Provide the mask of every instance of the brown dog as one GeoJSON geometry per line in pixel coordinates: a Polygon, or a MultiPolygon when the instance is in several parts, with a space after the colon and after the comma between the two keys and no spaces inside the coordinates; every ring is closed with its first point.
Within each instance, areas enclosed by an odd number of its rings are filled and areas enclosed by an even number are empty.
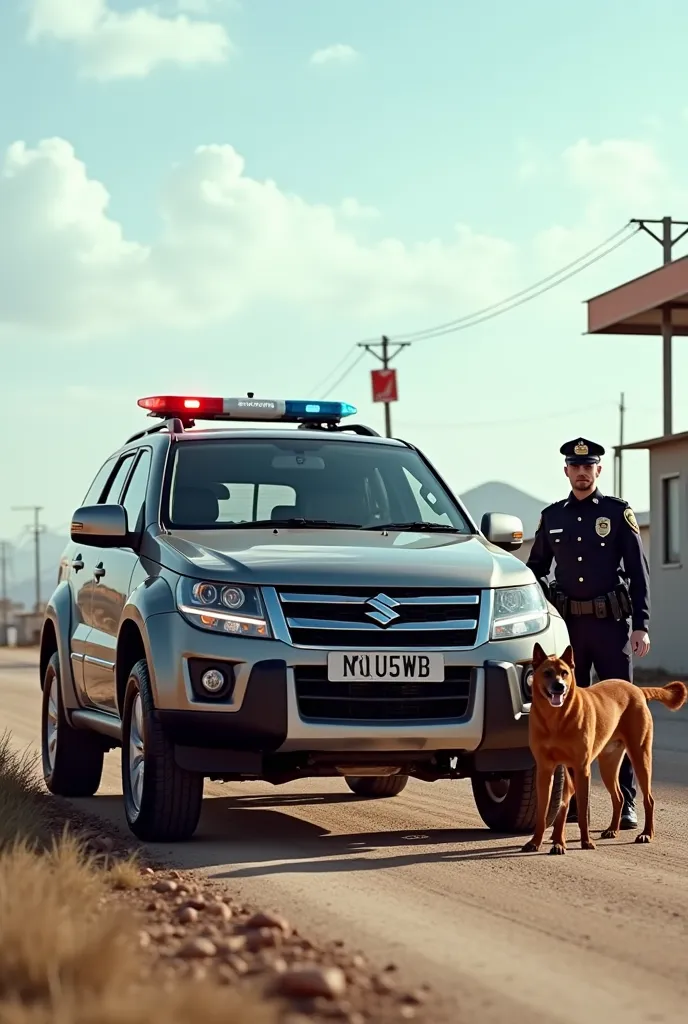
{"type": "Polygon", "coordinates": [[[589,835],[589,799],[592,761],[598,759],[602,779],[612,798],[612,821],[600,838],[616,838],[619,829],[623,803],[618,777],[623,754],[627,750],[644,798],[645,821],[642,833],[637,836],[636,842],[648,844],[654,837],[654,801],[651,790],[653,722],[647,701],[657,700],[675,712],[682,707],[688,697],[688,686],[676,680],[663,687],[640,687],[623,680],[607,680],[584,689],[576,686],[572,648],[567,647],[561,658],[548,656],[536,642],[533,654],[534,673],[529,721],[529,742],[537,766],[537,821],[534,838],[523,847],[523,852],[536,852],[542,844],[556,766],[566,766],[563,799],[554,823],[550,854],[564,854],[566,850],[565,823],[574,786],[569,773],[573,770],[582,849],[596,849],[589,835]]]}

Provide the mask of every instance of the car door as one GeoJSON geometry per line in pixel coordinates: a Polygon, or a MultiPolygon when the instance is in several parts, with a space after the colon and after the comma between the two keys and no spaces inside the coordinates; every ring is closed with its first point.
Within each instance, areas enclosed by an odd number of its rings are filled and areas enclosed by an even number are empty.
{"type": "MultiPolygon", "coordinates": [[[[68,582],[71,599],[70,644],[70,655],[77,694],[81,702],[85,702],[84,679],[84,660],[88,647],[88,640],[92,625],[91,616],[94,575],[94,569],[98,559],[96,549],[70,540],[62,557],[60,579],[68,582]]],[[[96,475],[81,504],[86,505],[97,504],[115,468],[116,458],[112,457],[105,462],[96,475]]]]}
{"type": "MultiPolygon", "coordinates": [[[[138,554],[132,547],[124,547],[102,549],[95,567],[92,612],[92,629],[89,639],[89,653],[84,666],[86,692],[90,703],[106,711],[116,713],[116,692],[115,669],[117,639],[123,610],[129,595],[131,579],[139,560],[138,554]]],[[[130,452],[123,458],[119,492],[115,491],[115,480],[107,500],[107,504],[121,504],[127,512],[129,531],[137,534],[142,526],[151,460],[151,449],[146,447],[130,452]]]]}

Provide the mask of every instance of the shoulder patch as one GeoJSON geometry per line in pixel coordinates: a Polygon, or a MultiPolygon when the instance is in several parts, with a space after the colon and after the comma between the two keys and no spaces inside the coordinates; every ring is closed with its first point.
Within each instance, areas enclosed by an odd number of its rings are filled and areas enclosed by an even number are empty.
{"type": "Polygon", "coordinates": [[[639,527],[632,508],[629,506],[624,509],[624,518],[633,531],[639,534],[639,527]]]}

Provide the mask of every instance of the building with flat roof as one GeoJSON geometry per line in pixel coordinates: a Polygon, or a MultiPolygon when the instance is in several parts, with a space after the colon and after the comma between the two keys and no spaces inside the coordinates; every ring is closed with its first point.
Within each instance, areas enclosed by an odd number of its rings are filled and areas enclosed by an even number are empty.
{"type": "Polygon", "coordinates": [[[688,675],[688,634],[686,630],[686,610],[688,600],[688,432],[673,433],[673,337],[688,336],[688,257],[671,261],[673,245],[688,233],[688,222],[677,225],[685,229],[676,235],[674,230],[678,223],[664,217],[660,222],[639,222],[639,226],[663,244],[664,266],[588,300],[588,334],[654,335],[662,337],[663,377],[663,434],[652,439],[621,444],[616,447],[617,456],[622,459],[624,450],[643,449],[649,452],[651,532],[649,538],[651,598],[651,649],[641,666],[665,671],[672,675],[688,675]],[[662,238],[658,237],[647,225],[653,223],[662,224],[662,238]]]}

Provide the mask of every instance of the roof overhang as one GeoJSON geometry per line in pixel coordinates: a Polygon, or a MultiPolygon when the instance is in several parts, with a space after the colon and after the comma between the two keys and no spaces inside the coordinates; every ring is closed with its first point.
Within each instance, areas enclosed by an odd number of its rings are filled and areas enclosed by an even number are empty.
{"type": "Polygon", "coordinates": [[[669,434],[642,441],[632,442],[615,446],[615,451],[632,450],[650,450],[658,447],[672,444],[688,442],[688,431],[675,434],[669,434]]]}
{"type": "Polygon", "coordinates": [[[651,272],[588,300],[588,334],[643,335],[660,335],[662,331],[662,314],[663,308],[670,312],[672,333],[676,336],[688,336],[688,256],[674,261],[651,272]]]}

